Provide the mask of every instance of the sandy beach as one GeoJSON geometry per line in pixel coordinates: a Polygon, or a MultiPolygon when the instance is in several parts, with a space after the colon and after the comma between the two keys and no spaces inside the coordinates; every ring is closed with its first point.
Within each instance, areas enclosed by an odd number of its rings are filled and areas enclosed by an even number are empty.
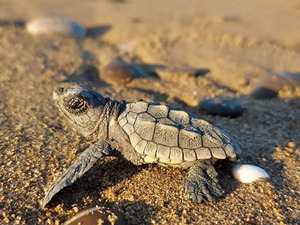
{"type": "Polygon", "coordinates": [[[168,0],[152,1],[148,0],[106,1],[89,0],[85,1],[67,0],[37,1],[2,0],[0,6],[0,224],[61,224],[81,210],[92,205],[105,206],[121,212],[130,224],[300,224],[300,104],[298,95],[280,92],[278,97],[264,100],[251,98],[249,95],[262,76],[269,72],[287,71],[293,73],[300,73],[300,3],[296,1],[268,0],[240,1],[168,0]],[[60,114],[52,99],[52,92],[59,87],[68,87],[79,83],[98,91],[104,96],[119,100],[136,101],[140,99],[174,105],[193,113],[224,130],[237,141],[242,150],[240,157],[242,163],[256,165],[263,168],[271,178],[248,184],[242,184],[235,180],[225,165],[218,168],[220,182],[226,193],[219,201],[196,204],[189,201],[184,191],[184,181],[188,172],[181,169],[156,165],[135,166],[127,162],[111,157],[103,158],[89,171],[71,186],[64,189],[50,202],[46,209],[42,209],[40,204],[54,180],[93,142],[82,137],[71,128],[60,114]],[[58,35],[30,35],[24,25],[28,21],[46,15],[68,16],[87,28],[86,37],[80,40],[58,35]],[[145,71],[150,77],[143,79],[134,79],[126,85],[112,85],[98,78],[98,74],[105,65],[118,57],[145,71]],[[234,118],[211,115],[200,108],[200,101],[219,96],[227,96],[239,99],[245,111],[241,116],[234,118]],[[200,72],[196,74],[164,72],[168,68],[192,68],[200,72]]]}

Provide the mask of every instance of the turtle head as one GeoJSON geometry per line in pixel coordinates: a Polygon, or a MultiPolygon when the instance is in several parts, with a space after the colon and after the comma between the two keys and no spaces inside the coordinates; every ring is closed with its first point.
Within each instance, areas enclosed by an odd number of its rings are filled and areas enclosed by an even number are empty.
{"type": "Polygon", "coordinates": [[[86,137],[91,135],[95,132],[99,125],[100,120],[106,100],[102,95],[83,86],[78,85],[68,88],[58,88],[58,90],[53,92],[53,99],[60,111],[71,125],[77,131],[86,137]]]}

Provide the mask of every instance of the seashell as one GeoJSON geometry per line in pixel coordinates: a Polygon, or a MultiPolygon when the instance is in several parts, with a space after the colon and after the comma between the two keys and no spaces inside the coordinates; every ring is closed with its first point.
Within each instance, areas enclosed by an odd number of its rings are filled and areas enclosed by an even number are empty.
{"type": "Polygon", "coordinates": [[[81,38],[85,36],[86,30],[86,29],[77,22],[67,17],[62,17],[46,16],[48,17],[43,17],[35,19],[27,23],[26,28],[28,33],[33,34],[31,35],[48,34],[54,34],[52,33],[68,36],[75,38],[81,38]]]}
{"type": "Polygon", "coordinates": [[[63,224],[65,225],[69,225],[86,224],[90,224],[90,225],[94,224],[113,225],[111,224],[118,225],[127,225],[127,223],[123,215],[121,215],[120,212],[115,211],[117,210],[111,210],[103,207],[99,207],[97,205],[96,207],[92,207],[84,210],[72,217],[63,224]]]}
{"type": "Polygon", "coordinates": [[[270,72],[261,77],[259,81],[250,94],[251,97],[257,99],[271,99],[276,97],[280,94],[286,97],[295,97],[299,96],[300,84],[300,73],[292,73],[285,71],[281,71],[279,72],[270,72]]]}
{"type": "Polygon", "coordinates": [[[260,178],[268,178],[269,176],[265,170],[259,167],[252,165],[248,164],[244,164],[242,165],[237,165],[233,167],[233,174],[234,178],[238,180],[243,183],[251,183],[260,178]]]}
{"type": "Polygon", "coordinates": [[[110,63],[100,70],[100,78],[106,82],[113,85],[120,85],[122,86],[127,84],[136,78],[146,78],[149,76],[145,72],[132,64],[128,64],[122,60],[118,58],[118,59],[110,63]]]}
{"type": "Polygon", "coordinates": [[[119,49],[123,52],[128,52],[134,49],[139,43],[139,41],[133,40],[135,41],[131,41],[121,44],[119,47],[119,49]]]}

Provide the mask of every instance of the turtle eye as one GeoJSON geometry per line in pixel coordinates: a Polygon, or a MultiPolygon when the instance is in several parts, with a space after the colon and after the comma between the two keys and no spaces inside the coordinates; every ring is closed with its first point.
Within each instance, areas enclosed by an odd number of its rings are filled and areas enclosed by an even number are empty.
{"type": "Polygon", "coordinates": [[[72,98],[74,99],[71,99],[69,103],[69,107],[73,109],[79,109],[84,106],[84,102],[83,99],[76,98],[72,98]]]}
{"type": "Polygon", "coordinates": [[[68,108],[73,112],[77,114],[80,113],[84,112],[87,108],[87,104],[85,100],[83,98],[75,97],[71,99],[70,100],[67,104],[68,108]]]}

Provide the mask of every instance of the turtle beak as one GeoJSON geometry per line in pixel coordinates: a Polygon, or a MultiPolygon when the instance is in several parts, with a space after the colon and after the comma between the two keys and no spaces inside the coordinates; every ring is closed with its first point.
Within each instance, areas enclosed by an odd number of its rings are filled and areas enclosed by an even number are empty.
{"type": "Polygon", "coordinates": [[[57,91],[53,91],[53,99],[56,103],[60,98],[60,97],[64,91],[64,88],[58,88],[57,91]]]}

